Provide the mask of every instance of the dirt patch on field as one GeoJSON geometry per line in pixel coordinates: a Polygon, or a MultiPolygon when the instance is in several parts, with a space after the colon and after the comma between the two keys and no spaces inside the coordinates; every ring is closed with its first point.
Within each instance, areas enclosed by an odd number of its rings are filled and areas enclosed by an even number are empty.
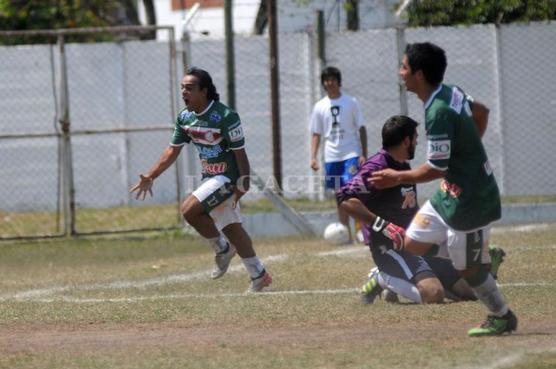
{"type": "MultiPolygon", "coordinates": [[[[393,325],[378,327],[354,323],[345,324],[313,325],[293,325],[289,326],[268,324],[248,327],[212,325],[203,327],[176,322],[166,322],[132,325],[97,324],[79,325],[7,325],[0,327],[0,353],[43,352],[95,352],[120,348],[134,348],[149,349],[179,347],[190,347],[200,351],[224,345],[229,346],[247,346],[258,345],[281,346],[318,346],[364,340],[370,343],[390,341],[394,344],[401,342],[434,340],[440,342],[456,337],[463,338],[469,326],[459,323],[441,327],[437,325],[408,327],[407,325],[393,325]]],[[[535,345],[539,340],[556,344],[556,324],[548,324],[541,322],[524,322],[517,333],[512,335],[509,339],[518,339],[526,345],[535,345]]]]}

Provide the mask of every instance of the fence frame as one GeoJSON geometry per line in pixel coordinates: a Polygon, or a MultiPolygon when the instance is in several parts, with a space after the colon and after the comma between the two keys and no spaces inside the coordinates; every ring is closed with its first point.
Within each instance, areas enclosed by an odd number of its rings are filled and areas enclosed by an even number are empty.
{"type": "MultiPolygon", "coordinates": [[[[46,30],[14,31],[0,31],[0,38],[42,36],[56,37],[56,46],[60,55],[60,60],[58,73],[59,79],[54,85],[60,97],[56,107],[56,133],[22,133],[0,134],[0,140],[57,137],[59,147],[58,170],[60,174],[58,181],[58,204],[56,213],[58,227],[60,222],[60,206],[63,214],[63,231],[49,234],[28,236],[30,235],[0,237],[0,240],[19,240],[76,236],[81,235],[116,233],[126,233],[140,231],[150,231],[176,229],[181,219],[179,209],[180,201],[176,201],[177,207],[176,211],[177,219],[176,226],[161,228],[148,228],[117,230],[108,230],[89,232],[79,232],[76,228],[75,190],[73,172],[72,146],[71,139],[73,135],[86,135],[162,131],[168,131],[173,127],[165,126],[155,126],[132,128],[84,130],[71,130],[70,106],[65,47],[65,37],[71,35],[94,34],[109,34],[128,33],[139,34],[163,30],[168,32],[169,60],[170,64],[169,73],[171,99],[170,104],[171,115],[175,117],[178,109],[177,68],[177,56],[174,26],[119,26],[115,27],[104,27],[46,30]]],[[[183,191],[183,184],[181,180],[181,169],[179,165],[174,165],[176,173],[176,199],[181,199],[183,191]]]]}

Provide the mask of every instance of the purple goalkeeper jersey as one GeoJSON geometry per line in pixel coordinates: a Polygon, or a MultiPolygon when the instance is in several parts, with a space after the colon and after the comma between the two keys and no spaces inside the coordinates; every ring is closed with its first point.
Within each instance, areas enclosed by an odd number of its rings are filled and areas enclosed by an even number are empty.
{"type": "MultiPolygon", "coordinates": [[[[336,195],[338,203],[351,198],[357,198],[373,213],[388,221],[404,228],[408,227],[413,217],[418,210],[416,188],[416,184],[403,184],[387,189],[377,189],[371,185],[368,181],[373,172],[384,169],[389,168],[396,170],[410,170],[410,165],[405,162],[401,163],[396,161],[386,150],[382,149],[377,153],[368,159],[360,168],[351,180],[337,191],[336,195]]],[[[370,231],[370,226],[368,226],[364,234],[370,231]]]]}

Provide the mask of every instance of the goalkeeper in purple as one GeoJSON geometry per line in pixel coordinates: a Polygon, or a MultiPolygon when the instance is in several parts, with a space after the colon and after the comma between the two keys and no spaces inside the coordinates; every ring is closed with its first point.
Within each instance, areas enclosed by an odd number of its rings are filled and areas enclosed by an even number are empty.
{"type": "Polygon", "coordinates": [[[249,292],[258,292],[272,283],[272,279],[254,250],[251,239],[242,226],[239,210],[239,200],[249,189],[249,161],[244,147],[245,141],[240,119],[237,113],[219,101],[219,95],[208,72],[198,68],[190,68],[181,82],[181,93],[186,106],[178,115],[172,140],[160,158],[146,174],[140,174],[140,180],[130,191],[137,191],[137,198],[143,200],[148,192],[152,196],[153,181],[175,162],[185,144],[193,143],[198,151],[201,162],[203,180],[200,186],[183,201],[181,211],[185,220],[211,245],[215,252],[215,265],[211,275],[211,279],[216,279],[225,274],[235,253],[239,254],[251,280],[249,292]]]}
{"type": "Polygon", "coordinates": [[[403,244],[405,250],[417,255],[432,254],[449,257],[455,267],[490,313],[483,325],[469,330],[468,335],[474,337],[496,335],[514,331],[517,327],[517,318],[509,308],[489,271],[491,262],[488,247],[491,223],[501,217],[501,211],[499,191],[481,139],[488,122],[488,109],[474,100],[458,87],[442,83],[447,64],[444,50],[432,43],[416,43],[407,45],[399,73],[408,91],[414,92],[425,105],[425,127],[427,134],[427,162],[416,169],[405,171],[389,169],[375,172],[369,181],[374,187],[386,189],[397,186],[401,183],[420,183],[441,179],[439,188],[428,202],[417,213],[408,229],[403,244]]]}
{"type": "Polygon", "coordinates": [[[403,171],[411,169],[407,161],[413,159],[418,136],[416,128],[418,123],[406,116],[394,116],[387,120],[382,129],[382,149],[366,161],[352,179],[336,193],[338,206],[348,214],[365,225],[363,231],[374,261],[378,268],[375,276],[371,276],[371,281],[378,284],[380,288],[374,285],[362,291],[362,300],[366,303],[372,303],[375,297],[384,289],[394,292],[416,303],[439,303],[443,301],[444,295],[443,286],[426,261],[420,256],[413,255],[401,249],[406,228],[418,209],[415,184],[405,183],[386,189],[379,189],[369,184],[368,180],[374,172],[387,168],[403,171]]]}

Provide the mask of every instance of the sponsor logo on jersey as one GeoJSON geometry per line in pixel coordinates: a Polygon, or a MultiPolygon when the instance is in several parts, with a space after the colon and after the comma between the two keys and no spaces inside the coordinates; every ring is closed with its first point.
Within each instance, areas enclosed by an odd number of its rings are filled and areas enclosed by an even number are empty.
{"type": "Polygon", "coordinates": [[[210,147],[204,146],[196,145],[197,148],[201,159],[206,159],[215,158],[219,156],[223,151],[220,145],[208,146],[210,147]]]}
{"type": "Polygon", "coordinates": [[[442,192],[448,193],[451,197],[456,198],[457,198],[461,195],[462,191],[462,190],[457,184],[451,183],[445,180],[442,180],[440,184],[440,188],[442,192]]]}
{"type": "Polygon", "coordinates": [[[210,114],[209,119],[211,121],[216,123],[221,121],[222,117],[215,111],[214,111],[210,114]]]}
{"type": "Polygon", "coordinates": [[[208,163],[207,160],[201,160],[202,172],[202,173],[210,175],[215,175],[220,174],[225,172],[227,168],[227,162],[208,163]]]}
{"type": "Polygon", "coordinates": [[[222,140],[221,130],[219,129],[205,127],[201,127],[194,125],[196,126],[188,126],[184,127],[185,132],[190,136],[194,143],[197,143],[207,145],[215,145],[221,142],[222,140]]]}
{"type": "Polygon", "coordinates": [[[189,111],[185,110],[179,114],[179,119],[184,120],[189,119],[192,115],[193,113],[189,111]]]}
{"type": "Polygon", "coordinates": [[[238,125],[237,127],[230,130],[229,133],[230,140],[233,142],[237,142],[242,140],[244,137],[244,135],[243,130],[241,125],[238,125]]]}
{"type": "Polygon", "coordinates": [[[463,106],[464,100],[464,93],[455,87],[453,87],[452,90],[452,95],[449,107],[459,114],[461,111],[463,106]]]}
{"type": "Polygon", "coordinates": [[[418,212],[415,216],[413,222],[422,229],[425,229],[429,227],[431,223],[431,221],[427,216],[423,214],[418,212]]]}
{"type": "Polygon", "coordinates": [[[427,156],[428,160],[444,160],[450,158],[451,148],[451,140],[428,140],[427,152],[427,156]]]}
{"type": "Polygon", "coordinates": [[[404,200],[402,204],[402,209],[414,208],[417,204],[416,198],[416,194],[413,187],[401,187],[401,195],[403,196],[404,200]]]}

